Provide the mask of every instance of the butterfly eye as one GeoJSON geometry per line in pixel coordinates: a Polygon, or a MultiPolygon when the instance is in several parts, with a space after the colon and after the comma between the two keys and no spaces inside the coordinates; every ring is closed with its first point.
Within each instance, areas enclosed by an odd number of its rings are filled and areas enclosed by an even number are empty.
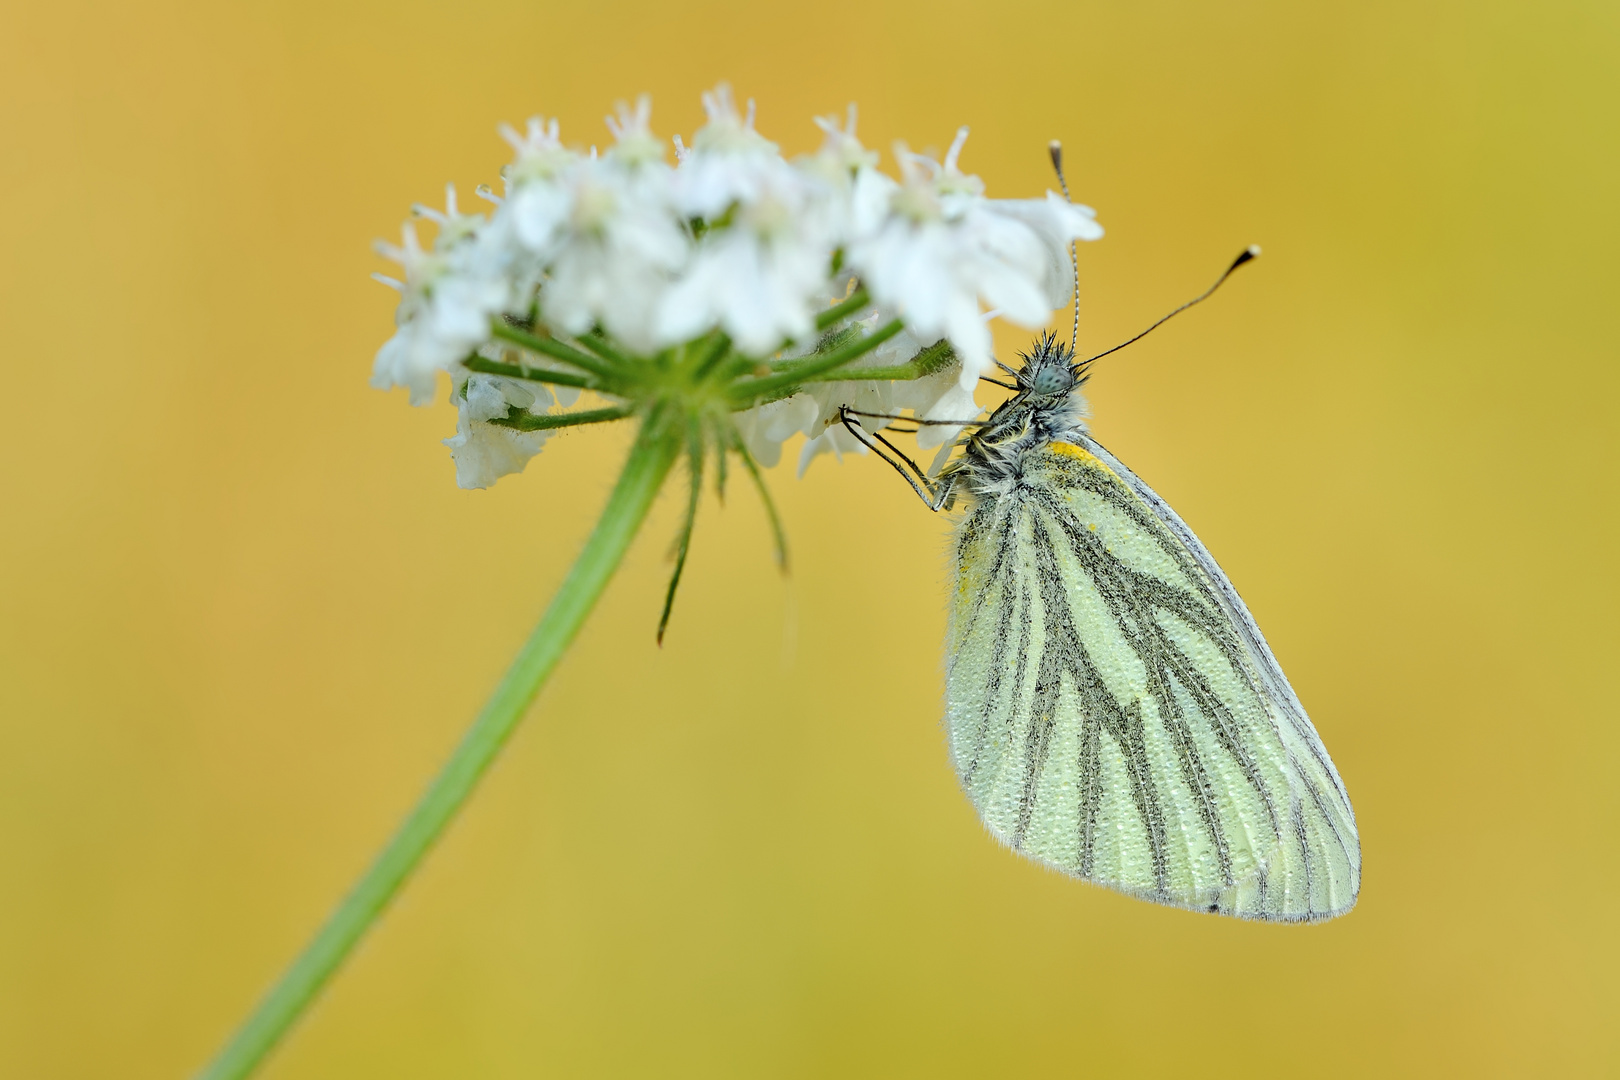
{"type": "Polygon", "coordinates": [[[1067,391],[1072,384],[1072,375],[1067,369],[1060,367],[1045,367],[1036,373],[1031,380],[1031,388],[1034,393],[1040,395],[1051,395],[1067,391]]]}

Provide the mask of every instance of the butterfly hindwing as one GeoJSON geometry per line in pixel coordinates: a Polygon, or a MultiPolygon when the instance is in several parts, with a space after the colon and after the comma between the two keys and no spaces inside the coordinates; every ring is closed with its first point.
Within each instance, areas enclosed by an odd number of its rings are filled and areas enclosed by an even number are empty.
{"type": "Polygon", "coordinates": [[[1328,918],[1350,908],[1359,888],[1359,843],[1347,796],[1323,746],[1234,589],[1192,533],[1155,494],[1087,435],[1051,444],[1029,457],[1020,483],[1000,496],[979,500],[958,527],[947,676],[947,725],[952,756],[960,780],[992,834],[1022,853],[1075,876],[1158,902],[1258,919],[1295,921],[1328,918]]]}

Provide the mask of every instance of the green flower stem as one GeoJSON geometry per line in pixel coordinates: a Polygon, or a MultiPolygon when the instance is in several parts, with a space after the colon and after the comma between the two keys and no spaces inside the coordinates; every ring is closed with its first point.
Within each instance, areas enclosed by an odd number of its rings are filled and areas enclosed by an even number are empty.
{"type": "Polygon", "coordinates": [[[594,330],[576,337],[578,341],[596,355],[621,368],[632,365],[637,362],[623,353],[609,340],[594,330]]]}
{"type": "Polygon", "coordinates": [[[806,378],[806,382],[827,381],[852,381],[865,380],[906,381],[921,378],[935,373],[947,366],[955,359],[954,351],[947,341],[942,340],[924,349],[904,364],[882,367],[855,368],[824,373],[806,378]]]}
{"type": "Polygon", "coordinates": [[[463,365],[470,371],[512,378],[578,388],[590,388],[596,385],[596,380],[570,373],[541,368],[534,368],[521,364],[513,364],[491,360],[475,354],[463,359],[463,365]]]}
{"type": "Polygon", "coordinates": [[[683,447],[681,426],[664,422],[656,409],[643,424],[622,473],[593,532],[561,587],[486,705],[438,775],[366,873],[228,1043],[200,1075],[199,1080],[239,1080],[251,1074],[310,1005],[471,794],[590,612],[621,560],[683,447]]]}
{"type": "Polygon", "coordinates": [[[700,343],[698,354],[693,366],[693,378],[701,379],[709,375],[730,350],[731,342],[728,336],[719,331],[713,331],[708,339],[700,343]]]}
{"type": "Polygon", "coordinates": [[[535,353],[552,357],[604,380],[613,380],[618,372],[599,359],[550,337],[543,337],[518,329],[498,319],[492,323],[492,336],[535,353]]]}
{"type": "Polygon", "coordinates": [[[537,415],[520,410],[506,418],[497,418],[487,421],[492,425],[523,431],[547,430],[575,426],[606,422],[622,419],[631,414],[628,407],[609,407],[591,410],[537,415]]]}
{"type": "Polygon", "coordinates": [[[851,342],[859,340],[862,332],[860,326],[851,324],[823,334],[812,353],[781,357],[771,360],[767,366],[771,372],[788,371],[802,366],[807,359],[819,355],[825,355],[851,342]]]}
{"type": "MultiPolygon", "coordinates": [[[[732,447],[744,464],[751,477],[762,500],[773,534],[777,563],[783,574],[789,570],[789,558],[785,530],[756,461],[741,439],[733,434],[732,447]]],[[[718,460],[724,461],[723,453],[718,460]]]]}
{"type": "Polygon", "coordinates": [[[764,377],[736,384],[732,391],[736,401],[745,403],[770,401],[784,392],[791,392],[799,384],[818,375],[843,367],[899,333],[903,328],[903,323],[895,318],[864,337],[764,377]]]}
{"type": "Polygon", "coordinates": [[[847,316],[865,307],[871,299],[865,288],[858,288],[847,299],[817,315],[815,323],[817,329],[825,329],[847,316]]]}

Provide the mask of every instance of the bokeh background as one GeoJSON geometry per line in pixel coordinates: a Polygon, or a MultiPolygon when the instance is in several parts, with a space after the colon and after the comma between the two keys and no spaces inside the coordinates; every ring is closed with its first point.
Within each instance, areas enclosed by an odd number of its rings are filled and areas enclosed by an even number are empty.
{"type": "Polygon", "coordinates": [[[489,3],[56,3],[0,8],[0,682],[0,1076],[183,1077],[203,1063],[357,874],[455,741],[568,567],[628,444],[624,430],[571,434],[491,492],[457,491],[445,448],[454,413],[367,389],[371,353],[389,333],[392,293],[366,279],[410,203],[493,180],[508,155],[495,124],[557,114],[570,140],[601,143],[611,103],[650,90],[660,133],[692,132],[702,89],[728,78],[790,153],[816,145],[810,117],[859,101],[867,144],[943,148],[960,122],[974,126],[963,162],[1001,196],[1032,196],[1048,187],[1045,141],[1066,140],[1077,197],[1096,206],[1109,236],[1083,250],[1084,345],[1109,346],[1199,289],[1247,242],[1267,251],[1214,301],[1098,367],[1095,430],[1197,528],[1248,599],[1348,781],[1363,832],[1366,888],[1351,916],[1311,929],[1249,925],[1158,908],[1064,880],[997,849],[954,786],[940,731],[945,526],[870,458],[771,475],[795,548],[792,578],[774,573],[763,514],[745,487],[707,505],[668,643],[652,642],[676,511],[662,504],[587,629],[467,812],[265,1077],[1273,1075],[1613,1075],[1617,1049],[1616,413],[1620,226],[1620,8],[1606,0],[1151,3],[489,3]]]}

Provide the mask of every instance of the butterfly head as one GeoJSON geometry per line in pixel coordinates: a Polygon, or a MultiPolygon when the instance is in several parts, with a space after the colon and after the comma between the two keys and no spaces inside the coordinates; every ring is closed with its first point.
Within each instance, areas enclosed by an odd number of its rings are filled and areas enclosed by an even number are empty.
{"type": "Polygon", "coordinates": [[[1031,352],[1023,355],[1023,364],[1016,374],[1019,389],[1032,398],[1059,398],[1069,395],[1084,381],[1083,371],[1074,364],[1074,351],[1049,332],[1038,338],[1031,352]]]}

